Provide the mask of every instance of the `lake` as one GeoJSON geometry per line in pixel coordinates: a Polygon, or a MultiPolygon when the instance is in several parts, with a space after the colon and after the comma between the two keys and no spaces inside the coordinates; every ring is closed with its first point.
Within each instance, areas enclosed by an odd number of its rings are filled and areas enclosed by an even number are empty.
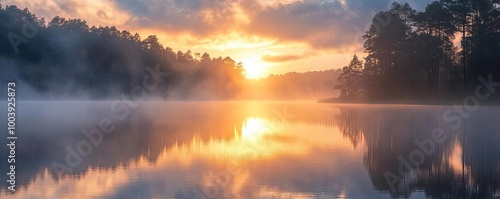
{"type": "MultiPolygon", "coordinates": [[[[320,104],[312,102],[242,101],[216,102],[111,102],[19,101],[17,105],[16,176],[16,194],[7,193],[7,184],[1,184],[0,197],[17,198],[245,198],[485,198],[500,197],[500,107],[466,107],[462,109],[450,106],[370,105],[320,104]]],[[[1,138],[1,170],[7,173],[6,160],[6,138],[1,138]]],[[[6,105],[3,101],[0,110],[5,113],[6,105]]],[[[6,121],[6,115],[1,115],[0,121],[6,121]]]]}

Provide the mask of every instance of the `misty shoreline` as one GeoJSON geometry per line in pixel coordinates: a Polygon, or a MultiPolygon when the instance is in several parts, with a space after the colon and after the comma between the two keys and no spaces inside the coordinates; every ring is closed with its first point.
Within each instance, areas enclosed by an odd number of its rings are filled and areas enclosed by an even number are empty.
{"type": "MultiPolygon", "coordinates": [[[[317,102],[321,104],[371,104],[376,105],[374,104],[387,105],[441,105],[445,106],[448,105],[465,104],[463,98],[462,100],[456,99],[458,100],[348,100],[336,98],[327,98],[323,99],[318,99],[317,102]]],[[[487,100],[479,102],[479,106],[500,106],[500,101],[492,99],[494,100],[487,100]]]]}
{"type": "MultiPolygon", "coordinates": [[[[344,100],[334,101],[325,101],[321,102],[317,100],[309,99],[283,100],[275,100],[271,99],[267,100],[239,99],[231,100],[193,100],[195,99],[187,100],[168,100],[162,99],[140,100],[125,100],[116,98],[118,99],[110,99],[96,100],[88,99],[90,100],[74,99],[61,99],[39,100],[19,100],[16,102],[27,103],[55,103],[59,102],[66,103],[110,103],[114,101],[128,101],[136,103],[275,103],[279,102],[298,103],[313,103],[321,105],[322,104],[349,105],[371,105],[378,106],[376,105],[399,106],[441,106],[462,105],[463,101],[450,100],[446,101],[377,101],[368,101],[370,100],[362,101],[359,100],[355,101],[344,100]]],[[[489,101],[484,101],[479,104],[480,107],[495,106],[493,107],[500,106],[500,101],[491,100],[489,101]]],[[[0,100],[0,102],[4,103],[8,102],[5,100],[0,100]]]]}

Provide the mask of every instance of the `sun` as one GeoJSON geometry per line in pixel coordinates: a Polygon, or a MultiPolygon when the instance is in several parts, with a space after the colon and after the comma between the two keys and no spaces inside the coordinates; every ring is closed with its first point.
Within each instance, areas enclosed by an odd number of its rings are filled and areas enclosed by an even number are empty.
{"type": "Polygon", "coordinates": [[[263,78],[264,76],[265,70],[265,66],[263,62],[258,58],[250,58],[242,61],[245,71],[245,77],[249,79],[256,79],[263,78]]]}
{"type": "Polygon", "coordinates": [[[251,117],[247,119],[242,128],[242,138],[246,140],[250,140],[255,141],[259,139],[263,134],[268,133],[269,128],[268,125],[263,119],[251,117]]]}

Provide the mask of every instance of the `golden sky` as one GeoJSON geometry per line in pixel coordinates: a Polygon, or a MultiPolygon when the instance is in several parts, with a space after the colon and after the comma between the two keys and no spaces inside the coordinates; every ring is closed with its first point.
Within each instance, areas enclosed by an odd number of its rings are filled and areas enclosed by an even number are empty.
{"type": "MultiPolygon", "coordinates": [[[[47,22],[56,16],[84,19],[91,25],[115,26],[119,29],[139,33],[143,39],[150,35],[157,35],[164,46],[169,47],[176,51],[208,52],[212,57],[229,56],[239,62],[243,63],[253,78],[265,77],[270,74],[280,74],[294,71],[299,72],[323,70],[344,67],[355,53],[363,57],[363,41],[361,37],[371,22],[372,17],[379,11],[388,9],[392,1],[388,0],[235,0],[89,0],[85,1],[75,0],[2,0],[2,5],[15,5],[22,9],[26,7],[40,18],[44,17],[47,22]]],[[[418,10],[431,0],[410,2],[418,10]]]]}

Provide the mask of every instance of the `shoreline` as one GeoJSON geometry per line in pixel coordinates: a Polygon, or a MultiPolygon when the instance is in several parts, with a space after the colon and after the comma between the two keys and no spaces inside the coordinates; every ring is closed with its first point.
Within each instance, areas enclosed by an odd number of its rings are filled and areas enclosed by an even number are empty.
{"type": "MultiPolygon", "coordinates": [[[[392,105],[464,105],[464,100],[422,100],[405,101],[401,100],[350,100],[335,98],[326,98],[322,99],[318,99],[316,102],[320,104],[369,104],[392,105]]],[[[479,104],[481,106],[500,106],[500,99],[498,100],[492,100],[480,101],[479,104]]]]}

